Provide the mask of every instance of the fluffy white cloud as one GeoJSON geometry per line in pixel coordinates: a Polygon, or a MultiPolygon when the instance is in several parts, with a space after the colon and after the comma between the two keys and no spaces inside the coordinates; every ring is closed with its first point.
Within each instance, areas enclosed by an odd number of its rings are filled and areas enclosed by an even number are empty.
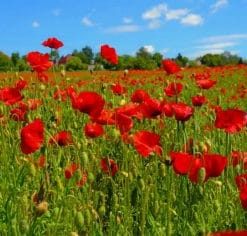
{"type": "Polygon", "coordinates": [[[176,20],[180,19],[189,13],[189,10],[185,8],[186,9],[182,9],[168,10],[165,14],[165,16],[167,20],[176,20]]]}
{"type": "Polygon", "coordinates": [[[173,20],[179,21],[181,23],[185,25],[191,26],[195,26],[199,25],[203,23],[203,19],[200,15],[191,13],[191,11],[190,10],[186,8],[170,9],[167,4],[163,3],[153,7],[142,14],[142,18],[149,21],[148,26],[149,29],[154,29],[159,28],[162,24],[162,20],[170,21],[173,20]]]}
{"type": "Polygon", "coordinates": [[[86,15],[85,17],[83,17],[81,22],[84,26],[89,27],[91,27],[95,25],[86,15]]]}
{"type": "Polygon", "coordinates": [[[168,8],[166,4],[160,4],[156,6],[155,6],[149,10],[148,10],[142,14],[142,18],[146,20],[151,20],[160,18],[163,14],[164,15],[168,8]]]}
{"type": "Polygon", "coordinates": [[[232,34],[228,35],[221,35],[208,37],[204,38],[201,40],[199,41],[202,43],[220,43],[229,41],[233,41],[247,39],[247,34],[232,34]]]}
{"type": "Polygon", "coordinates": [[[35,28],[36,28],[40,27],[40,23],[37,21],[33,21],[32,23],[32,27],[35,28]]]}
{"type": "Polygon", "coordinates": [[[214,13],[215,13],[220,9],[228,5],[228,0],[217,0],[215,3],[210,6],[211,12],[214,13]]]}
{"type": "Polygon", "coordinates": [[[181,21],[182,24],[190,26],[194,26],[201,25],[203,23],[203,19],[200,15],[196,14],[188,14],[188,15],[182,18],[181,21]]]}
{"type": "Polygon", "coordinates": [[[141,30],[140,26],[132,24],[123,24],[125,25],[114,26],[116,27],[111,27],[105,30],[106,33],[123,33],[132,32],[136,32],[141,30]]]}
{"type": "Polygon", "coordinates": [[[145,51],[152,54],[153,53],[155,52],[155,49],[153,45],[145,45],[144,48],[145,51]]]}

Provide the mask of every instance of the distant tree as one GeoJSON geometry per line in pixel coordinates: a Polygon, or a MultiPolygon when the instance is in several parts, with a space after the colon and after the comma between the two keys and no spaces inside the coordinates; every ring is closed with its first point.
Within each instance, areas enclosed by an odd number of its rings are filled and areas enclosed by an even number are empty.
{"type": "Polygon", "coordinates": [[[86,47],[82,48],[82,52],[85,56],[86,60],[85,63],[90,64],[94,57],[94,54],[92,48],[88,46],[84,46],[86,47]]]}
{"type": "Polygon", "coordinates": [[[74,71],[79,70],[87,69],[87,65],[83,64],[79,57],[73,56],[71,56],[68,60],[65,65],[66,70],[70,71],[74,71]]]}
{"type": "Polygon", "coordinates": [[[18,52],[13,52],[11,55],[11,60],[14,67],[16,67],[17,64],[20,59],[20,56],[18,52]]]}
{"type": "Polygon", "coordinates": [[[152,58],[156,63],[158,68],[159,66],[160,68],[163,59],[163,55],[161,53],[157,52],[153,54],[152,58]]]}
{"type": "Polygon", "coordinates": [[[0,52],[0,71],[9,71],[13,65],[11,59],[12,58],[10,58],[5,54],[2,52],[0,52]]]}
{"type": "Polygon", "coordinates": [[[152,54],[150,52],[149,53],[145,47],[141,47],[136,53],[136,57],[140,57],[148,59],[151,59],[152,58],[152,54]]]}
{"type": "Polygon", "coordinates": [[[26,71],[30,70],[30,67],[29,66],[23,58],[20,58],[17,63],[16,66],[16,70],[19,71],[26,71]]]}
{"type": "Polygon", "coordinates": [[[189,58],[188,58],[184,56],[183,56],[179,53],[175,59],[176,63],[182,67],[185,67],[189,61],[189,58]]]}

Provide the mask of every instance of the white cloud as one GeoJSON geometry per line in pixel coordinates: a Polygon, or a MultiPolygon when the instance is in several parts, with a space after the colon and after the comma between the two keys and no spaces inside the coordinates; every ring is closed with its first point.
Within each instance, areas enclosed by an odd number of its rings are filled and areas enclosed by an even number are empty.
{"type": "Polygon", "coordinates": [[[81,22],[84,26],[89,27],[91,27],[95,25],[87,16],[86,16],[82,18],[81,22]]]}
{"type": "Polygon", "coordinates": [[[151,20],[160,18],[163,14],[164,15],[167,10],[167,5],[165,4],[160,4],[156,6],[155,6],[149,10],[145,12],[142,14],[142,18],[146,20],[151,20]]]}
{"type": "Polygon", "coordinates": [[[236,40],[247,39],[247,34],[232,34],[228,35],[221,35],[208,37],[204,38],[201,40],[199,41],[202,43],[221,43],[223,42],[236,40]]]}
{"type": "Polygon", "coordinates": [[[54,9],[52,12],[53,15],[55,16],[59,16],[61,13],[61,9],[54,9]]]}
{"type": "Polygon", "coordinates": [[[36,28],[40,27],[40,23],[37,21],[33,21],[32,23],[32,27],[35,28],[36,28]]]}
{"type": "Polygon", "coordinates": [[[196,48],[198,48],[207,50],[211,49],[209,50],[214,49],[223,49],[231,47],[238,45],[238,43],[236,42],[224,42],[220,43],[208,44],[196,46],[196,48]]]}
{"type": "Polygon", "coordinates": [[[143,47],[146,52],[153,54],[155,51],[155,49],[153,45],[146,45],[143,47]]]}
{"type": "Polygon", "coordinates": [[[126,17],[123,18],[123,23],[126,24],[131,24],[133,22],[132,18],[126,17]]]}
{"type": "Polygon", "coordinates": [[[161,21],[157,19],[155,20],[153,20],[149,22],[148,27],[150,29],[156,29],[160,28],[161,24],[161,21]]]}
{"type": "Polygon", "coordinates": [[[191,11],[190,10],[186,8],[170,9],[167,4],[163,3],[155,6],[148,10],[142,14],[142,18],[149,21],[148,26],[149,29],[155,29],[160,27],[162,22],[162,19],[168,21],[174,20],[178,21],[183,24],[192,26],[196,26],[201,24],[203,23],[203,19],[200,15],[191,13],[191,11]]]}
{"type": "Polygon", "coordinates": [[[228,5],[228,0],[217,0],[215,3],[210,6],[211,12],[214,13],[215,13],[222,8],[228,5]]]}
{"type": "Polygon", "coordinates": [[[165,14],[166,19],[169,20],[176,20],[180,19],[189,13],[189,10],[185,8],[186,9],[179,9],[171,10],[167,10],[167,12],[165,14]]]}
{"type": "Polygon", "coordinates": [[[182,24],[190,26],[194,26],[201,25],[203,23],[203,19],[200,15],[196,14],[188,14],[188,15],[182,18],[181,21],[182,24]]]}
{"type": "Polygon", "coordinates": [[[140,26],[132,24],[124,24],[126,25],[121,25],[113,27],[111,27],[105,30],[106,33],[123,33],[132,32],[136,32],[141,30],[140,26]]]}

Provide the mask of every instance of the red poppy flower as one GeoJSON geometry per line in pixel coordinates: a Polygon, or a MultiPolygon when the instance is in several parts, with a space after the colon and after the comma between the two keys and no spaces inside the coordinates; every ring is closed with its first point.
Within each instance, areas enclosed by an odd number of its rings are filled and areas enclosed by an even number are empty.
{"type": "Polygon", "coordinates": [[[50,139],[49,143],[51,144],[55,144],[55,143],[59,145],[60,146],[65,146],[69,145],[73,143],[72,136],[71,132],[67,131],[62,131],[58,133],[54,136],[54,137],[50,139]]]}
{"type": "Polygon", "coordinates": [[[37,75],[39,81],[43,83],[47,83],[49,79],[48,75],[46,73],[42,72],[38,72],[37,75]]]}
{"type": "Polygon", "coordinates": [[[107,158],[103,158],[100,163],[101,169],[104,173],[109,174],[107,175],[116,176],[114,175],[118,172],[119,168],[116,162],[112,159],[107,158]]]}
{"type": "Polygon", "coordinates": [[[126,92],[126,88],[121,85],[121,84],[118,83],[111,86],[111,88],[112,92],[117,95],[121,95],[125,93],[126,92]]]}
{"type": "Polygon", "coordinates": [[[204,182],[208,180],[208,178],[213,177],[217,177],[221,175],[227,164],[227,158],[223,156],[216,154],[204,154],[202,157],[196,156],[191,155],[187,153],[177,152],[171,152],[170,154],[174,171],[178,174],[182,175],[186,175],[187,174],[192,183],[197,183],[199,179],[199,172],[203,167],[205,170],[204,182]]]}
{"type": "Polygon", "coordinates": [[[220,232],[210,233],[209,236],[246,236],[247,234],[247,230],[242,230],[238,231],[228,231],[220,232]]]}
{"type": "Polygon", "coordinates": [[[33,121],[33,122],[22,128],[21,133],[21,149],[24,154],[28,154],[32,153],[36,151],[42,146],[44,139],[44,125],[42,121],[43,120],[37,119],[33,121]]]}
{"type": "Polygon", "coordinates": [[[41,73],[48,70],[53,64],[49,59],[49,54],[43,54],[39,52],[36,51],[28,53],[26,59],[29,64],[32,68],[32,69],[38,73],[41,73]]]}
{"type": "Polygon", "coordinates": [[[162,61],[162,64],[164,69],[167,73],[168,74],[174,74],[180,71],[181,70],[179,66],[174,61],[169,59],[166,59],[162,61]]]}
{"type": "Polygon", "coordinates": [[[100,115],[104,107],[105,102],[102,96],[95,92],[89,92],[85,91],[83,92],[82,92],[78,95],[71,96],[72,106],[74,109],[78,109],[81,112],[88,114],[93,117],[96,117],[100,115]]]}
{"type": "Polygon", "coordinates": [[[124,114],[120,113],[116,113],[115,118],[116,122],[116,126],[120,131],[121,135],[122,134],[129,132],[133,126],[133,122],[131,118],[128,116],[124,114]]]}
{"type": "Polygon", "coordinates": [[[64,171],[65,178],[68,179],[72,178],[72,177],[79,167],[76,163],[72,163],[72,164],[66,167],[64,171]]]}
{"type": "Polygon", "coordinates": [[[189,120],[191,116],[192,116],[194,111],[193,108],[183,103],[174,103],[172,106],[172,107],[175,117],[176,120],[184,122],[185,121],[189,120]]]}
{"type": "Polygon", "coordinates": [[[42,101],[39,99],[28,99],[27,102],[28,109],[33,110],[37,109],[38,107],[42,105],[42,101]]]}
{"type": "Polygon", "coordinates": [[[134,146],[138,153],[144,157],[145,158],[146,158],[152,153],[156,153],[157,155],[161,155],[162,151],[162,148],[160,142],[160,136],[154,133],[147,131],[139,131],[133,135],[134,146]]]}
{"type": "Polygon", "coordinates": [[[246,174],[241,174],[235,177],[235,181],[238,188],[240,190],[247,188],[247,174],[245,173],[246,174]]]}
{"type": "Polygon", "coordinates": [[[190,169],[193,158],[193,156],[187,153],[177,152],[171,152],[170,155],[172,161],[172,165],[175,172],[176,173],[180,175],[187,175],[190,169]]]}
{"type": "Polygon", "coordinates": [[[220,176],[223,171],[227,165],[227,158],[224,156],[217,154],[204,154],[203,156],[204,164],[206,171],[207,178],[208,177],[216,177],[220,176]]]}
{"type": "Polygon", "coordinates": [[[28,84],[26,80],[21,79],[19,80],[15,83],[15,89],[16,87],[19,91],[20,90],[24,89],[27,85],[28,84]]]}
{"type": "Polygon", "coordinates": [[[135,90],[132,95],[131,97],[131,101],[135,103],[141,103],[143,102],[150,97],[148,93],[146,91],[139,89],[140,90],[135,90]]]}
{"type": "Polygon", "coordinates": [[[87,125],[86,123],[84,130],[86,137],[93,138],[95,138],[103,135],[104,134],[104,130],[102,126],[102,125],[95,123],[88,123],[87,125]]]}
{"type": "Polygon", "coordinates": [[[25,121],[26,119],[26,115],[27,111],[26,109],[16,108],[14,110],[13,108],[10,112],[10,116],[13,120],[18,121],[25,121]]]}
{"type": "Polygon", "coordinates": [[[169,84],[164,90],[165,94],[170,97],[177,96],[182,92],[183,86],[181,83],[177,83],[173,82],[169,84]]]}
{"type": "Polygon", "coordinates": [[[162,111],[166,117],[172,117],[174,115],[173,108],[173,104],[176,104],[172,102],[172,103],[163,102],[162,109],[162,111]]]}
{"type": "Polygon", "coordinates": [[[110,45],[102,45],[101,48],[100,53],[102,58],[104,58],[106,60],[110,63],[114,65],[118,64],[118,57],[115,49],[110,47],[108,46],[110,45]]]}
{"type": "Polygon", "coordinates": [[[140,110],[140,106],[139,104],[129,103],[127,104],[117,108],[116,111],[116,113],[120,113],[130,117],[134,117],[138,119],[142,119],[143,117],[143,115],[140,110]]]}
{"type": "Polygon", "coordinates": [[[37,166],[40,168],[44,168],[46,164],[46,160],[45,156],[41,155],[43,156],[40,156],[36,162],[37,166]]]}
{"type": "Polygon", "coordinates": [[[162,105],[160,101],[156,99],[151,98],[147,98],[141,105],[140,103],[140,110],[145,118],[156,118],[158,116],[162,114],[162,105]]]}
{"type": "Polygon", "coordinates": [[[209,89],[215,85],[216,83],[216,81],[208,79],[199,79],[201,80],[196,80],[197,86],[203,89],[209,89]]]}
{"type": "Polygon", "coordinates": [[[247,174],[243,174],[239,175],[235,177],[235,181],[239,190],[239,195],[242,207],[245,209],[247,209],[247,174]]]}
{"type": "Polygon", "coordinates": [[[4,105],[12,105],[22,100],[23,98],[23,96],[21,94],[19,89],[15,88],[5,87],[7,88],[4,88],[0,89],[0,101],[2,101],[6,104],[4,105]]]}
{"type": "Polygon", "coordinates": [[[46,47],[48,47],[52,49],[57,49],[63,46],[64,46],[63,42],[62,42],[56,38],[54,37],[50,38],[46,39],[48,40],[43,41],[42,45],[46,47]]]}
{"type": "Polygon", "coordinates": [[[95,117],[91,117],[92,122],[93,122],[103,125],[113,125],[115,124],[114,113],[114,112],[109,110],[105,110],[103,109],[100,114],[99,116],[95,117]]]}
{"type": "Polygon", "coordinates": [[[202,106],[206,101],[206,100],[205,96],[195,95],[197,96],[193,96],[192,99],[192,104],[195,106],[202,106]]]}
{"type": "Polygon", "coordinates": [[[76,185],[78,186],[76,187],[83,187],[86,183],[88,178],[88,174],[85,172],[83,173],[82,174],[82,178],[78,181],[76,185]]]}
{"type": "Polygon", "coordinates": [[[58,89],[54,92],[53,97],[56,101],[57,100],[66,101],[67,97],[67,91],[65,90],[58,89]]]}
{"type": "Polygon", "coordinates": [[[216,113],[215,127],[220,129],[224,129],[225,131],[226,132],[231,133],[235,133],[239,131],[247,125],[247,113],[241,110],[237,109],[232,109],[224,110],[218,109],[217,108],[216,113]]]}
{"type": "Polygon", "coordinates": [[[234,167],[238,165],[239,164],[243,164],[244,169],[247,169],[247,152],[235,151],[233,151],[231,155],[232,160],[232,164],[234,167]]]}

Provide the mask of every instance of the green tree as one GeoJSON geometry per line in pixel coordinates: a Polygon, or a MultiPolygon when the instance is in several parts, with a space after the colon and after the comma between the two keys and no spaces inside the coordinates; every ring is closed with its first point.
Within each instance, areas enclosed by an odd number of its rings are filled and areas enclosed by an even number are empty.
{"type": "Polygon", "coordinates": [[[86,60],[85,63],[90,64],[94,57],[94,54],[92,48],[88,46],[84,46],[86,47],[82,48],[82,52],[85,56],[86,60]]]}
{"type": "Polygon", "coordinates": [[[183,56],[179,53],[175,59],[176,63],[181,66],[184,67],[186,66],[189,61],[189,59],[188,58],[183,56]]]}
{"type": "Polygon", "coordinates": [[[0,71],[6,71],[10,70],[13,65],[11,59],[12,58],[10,58],[5,54],[2,52],[0,52],[0,71]]]}
{"type": "Polygon", "coordinates": [[[16,67],[19,60],[20,60],[20,56],[18,52],[13,52],[11,55],[11,59],[12,63],[14,66],[15,67],[16,67]]]}
{"type": "Polygon", "coordinates": [[[155,52],[152,57],[152,58],[156,63],[158,67],[160,67],[163,59],[163,55],[161,53],[157,52],[155,52]]]}
{"type": "Polygon", "coordinates": [[[83,64],[80,58],[76,56],[71,56],[68,60],[65,66],[66,70],[70,71],[74,71],[79,70],[87,69],[87,65],[83,64]]]}

